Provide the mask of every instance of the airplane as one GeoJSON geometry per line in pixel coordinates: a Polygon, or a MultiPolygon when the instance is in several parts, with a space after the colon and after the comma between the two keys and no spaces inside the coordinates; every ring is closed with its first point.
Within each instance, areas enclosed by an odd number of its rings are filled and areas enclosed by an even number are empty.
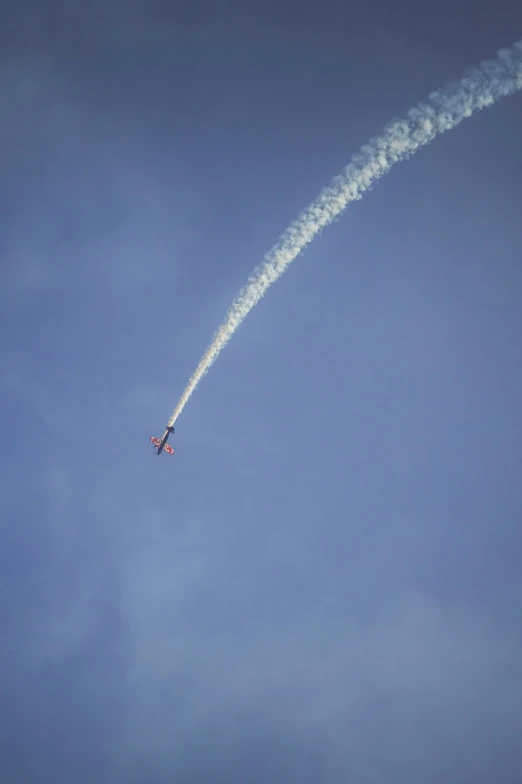
{"type": "Polygon", "coordinates": [[[161,439],[150,437],[150,440],[153,444],[158,456],[164,451],[172,455],[176,452],[170,445],[166,443],[170,434],[175,432],[174,426],[167,426],[167,427],[161,439]]]}

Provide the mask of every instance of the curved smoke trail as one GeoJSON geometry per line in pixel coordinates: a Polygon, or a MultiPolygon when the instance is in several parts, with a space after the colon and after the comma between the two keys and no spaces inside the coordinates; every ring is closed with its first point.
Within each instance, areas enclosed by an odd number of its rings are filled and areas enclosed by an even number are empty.
{"type": "Polygon", "coordinates": [[[175,422],[198,384],[244,319],[273,283],[283,274],[290,264],[322,229],[332,222],[351,202],[358,199],[395,164],[409,157],[440,134],[451,129],[473,113],[522,88],[522,40],[499,52],[497,60],[484,62],[468,71],[463,79],[431,94],[427,104],[421,103],[409,111],[406,119],[391,122],[380,136],[374,138],[360,150],[341,174],[336,177],[284,232],[256,269],[231,306],[224,321],[217,331],[185,389],[169,421],[169,426],[175,422]]]}

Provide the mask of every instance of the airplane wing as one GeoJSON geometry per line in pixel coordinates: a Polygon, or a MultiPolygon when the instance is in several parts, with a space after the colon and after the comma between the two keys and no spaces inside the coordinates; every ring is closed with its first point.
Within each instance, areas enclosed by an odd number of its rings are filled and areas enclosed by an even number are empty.
{"type": "Polygon", "coordinates": [[[160,439],[154,437],[150,437],[150,442],[151,442],[156,445],[159,445],[160,443],[160,439]]]}
{"type": "Polygon", "coordinates": [[[164,447],[164,451],[169,453],[169,454],[173,455],[175,451],[172,447],[167,444],[164,447]]]}

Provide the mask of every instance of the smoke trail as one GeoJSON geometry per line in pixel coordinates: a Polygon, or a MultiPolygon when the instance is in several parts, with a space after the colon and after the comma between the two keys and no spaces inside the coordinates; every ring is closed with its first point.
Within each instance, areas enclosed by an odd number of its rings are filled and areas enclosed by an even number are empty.
{"type": "Polygon", "coordinates": [[[317,234],[340,214],[350,202],[360,199],[365,192],[395,164],[409,157],[440,134],[453,128],[471,114],[522,88],[522,39],[509,49],[500,50],[497,60],[484,62],[468,71],[463,79],[431,94],[428,104],[421,103],[409,111],[405,120],[397,119],[386,126],[383,133],[362,147],[342,173],[336,177],[284,232],[239,293],[189,381],[169,421],[169,426],[175,422],[198,384],[251,309],[255,306],[273,282],[277,280],[317,234]]]}

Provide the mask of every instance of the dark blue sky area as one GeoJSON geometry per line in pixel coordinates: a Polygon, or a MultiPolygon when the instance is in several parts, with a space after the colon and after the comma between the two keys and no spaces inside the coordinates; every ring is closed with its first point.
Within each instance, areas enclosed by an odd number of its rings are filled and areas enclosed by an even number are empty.
{"type": "Polygon", "coordinates": [[[9,784],[201,784],[205,783],[518,784],[522,767],[522,576],[522,416],[522,221],[522,94],[514,95],[466,121],[393,171],[312,243],[245,321],[190,401],[177,424],[174,457],[155,458],[148,436],[161,434],[171,411],[232,299],[288,223],[384,124],[522,35],[522,9],[512,2],[304,2],[26,2],[3,1],[0,35],[0,394],[3,412],[0,424],[0,781],[9,784]]]}

